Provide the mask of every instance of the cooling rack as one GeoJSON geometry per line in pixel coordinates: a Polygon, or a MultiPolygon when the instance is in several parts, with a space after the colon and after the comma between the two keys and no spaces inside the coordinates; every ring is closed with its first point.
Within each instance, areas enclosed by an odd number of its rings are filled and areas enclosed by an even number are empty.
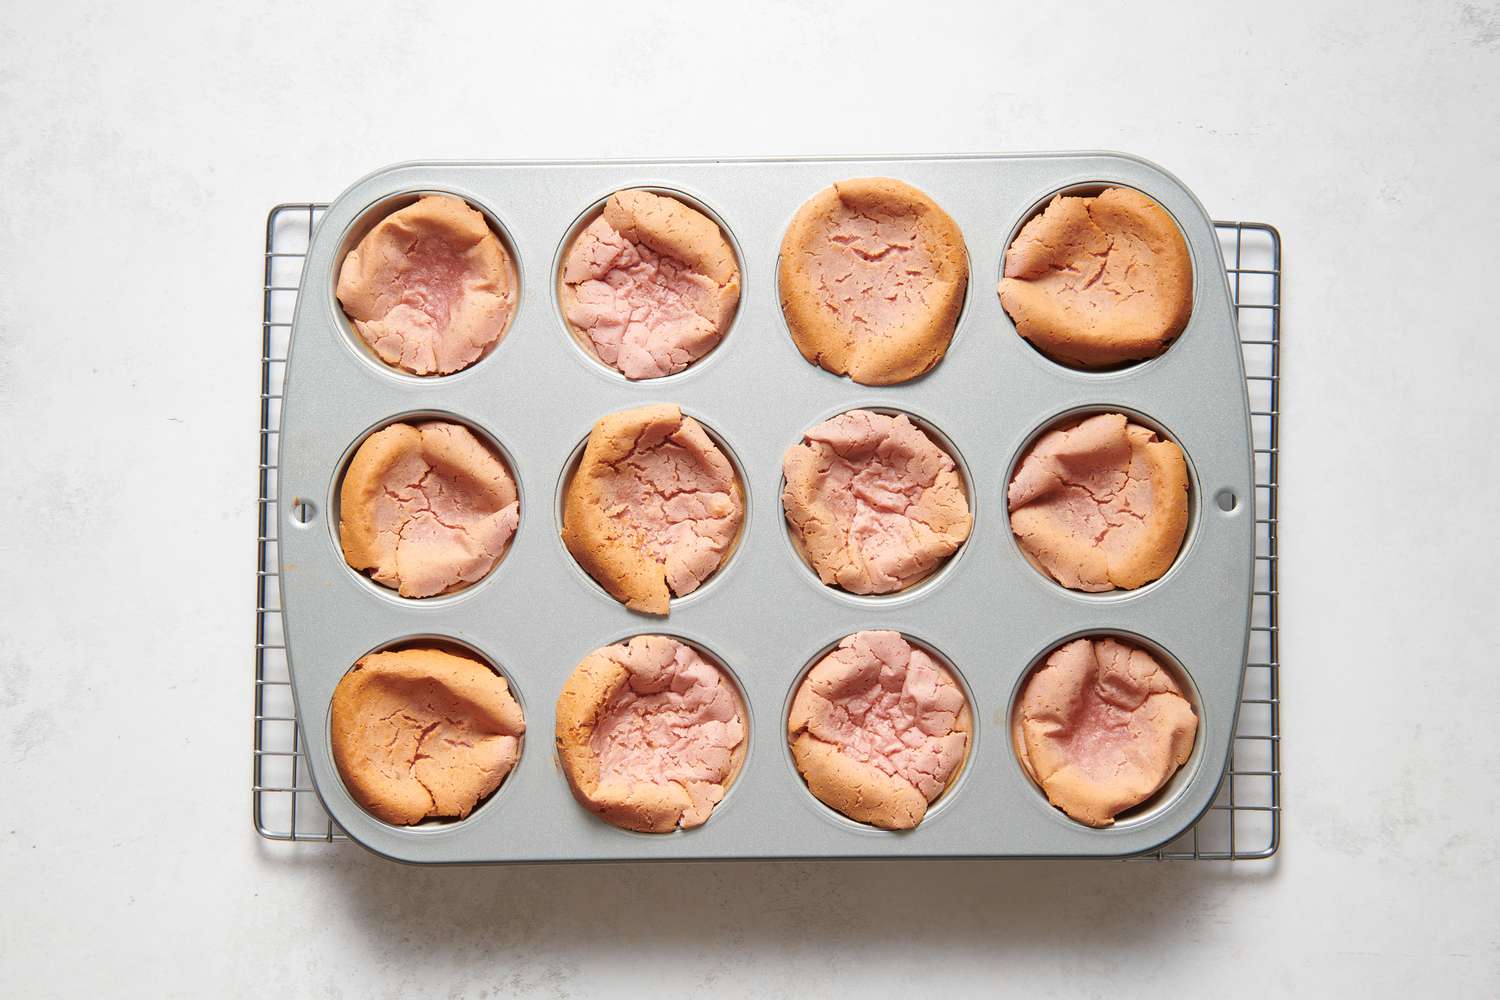
{"type": "MultiPolygon", "coordinates": [[[[1249,396],[1255,456],[1256,573],[1248,663],[1230,765],[1212,807],[1194,827],[1169,844],[1139,857],[1157,860],[1249,860],[1270,858],[1279,849],[1281,829],[1280,679],[1278,601],[1278,495],[1282,253],[1280,234],[1271,225],[1247,222],[1215,222],[1237,314],[1249,396]]],[[[276,509],[280,411],[288,345],[303,264],[324,204],[287,202],[271,209],[266,222],[261,350],[252,763],[252,816],[257,833],[269,840],[330,843],[348,840],[322,809],[304,764],[282,629],[276,509]]]]}

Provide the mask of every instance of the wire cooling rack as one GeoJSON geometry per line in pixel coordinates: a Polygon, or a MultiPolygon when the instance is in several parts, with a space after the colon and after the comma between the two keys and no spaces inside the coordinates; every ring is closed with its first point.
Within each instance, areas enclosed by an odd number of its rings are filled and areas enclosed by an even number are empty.
{"type": "MultiPolygon", "coordinates": [[[[1256,570],[1248,667],[1229,770],[1211,808],[1195,827],[1164,847],[1140,857],[1158,860],[1245,860],[1270,858],[1278,850],[1281,831],[1278,597],[1278,472],[1281,312],[1281,238],[1274,227],[1256,222],[1216,222],[1237,313],[1251,410],[1255,460],[1256,570]]],[[[321,807],[306,770],[292,695],[280,608],[277,468],[282,392],[292,321],[304,260],[325,204],[290,203],[276,206],[268,215],[265,242],[259,441],[252,795],[253,822],[259,835],[277,841],[336,842],[348,839],[321,807]]]]}

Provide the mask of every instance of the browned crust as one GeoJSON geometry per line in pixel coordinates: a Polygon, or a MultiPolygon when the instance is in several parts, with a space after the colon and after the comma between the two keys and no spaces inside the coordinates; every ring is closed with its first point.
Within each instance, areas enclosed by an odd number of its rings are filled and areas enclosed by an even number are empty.
{"type": "MultiPolygon", "coordinates": [[[[370,435],[356,451],[347,468],[340,488],[339,541],[347,564],[361,572],[376,569],[383,555],[374,518],[374,502],[382,495],[384,475],[395,465],[414,453],[433,468],[440,468],[456,481],[493,492],[497,499],[497,511],[518,500],[515,482],[502,457],[465,426],[442,421],[428,421],[417,425],[394,423],[370,435]],[[453,429],[451,434],[422,433],[425,428],[443,426],[453,429]]],[[[449,591],[462,589],[470,584],[460,583],[449,591]]]]}
{"type": "MultiPolygon", "coordinates": [[[[964,758],[954,770],[941,794],[931,803],[911,784],[843,753],[833,744],[819,740],[806,731],[811,711],[803,694],[808,690],[805,678],[794,699],[788,717],[788,740],[794,762],[812,794],[826,805],[853,820],[887,830],[907,830],[918,826],[930,808],[940,802],[965,771],[974,745],[971,706],[966,692],[963,707],[956,717],[953,732],[967,734],[964,758]]],[[[934,656],[942,671],[963,692],[963,688],[949,670],[934,656]]]]}
{"type": "Polygon", "coordinates": [[[962,306],[968,278],[968,262],[961,231],[952,218],[926,193],[897,179],[875,177],[839,181],[813,196],[795,215],[782,240],[778,274],[782,308],[796,346],[808,362],[867,385],[890,385],[910,380],[932,369],[948,350],[962,306]],[[819,229],[826,220],[841,210],[874,209],[916,217],[931,249],[937,272],[928,292],[932,310],[920,321],[882,337],[858,342],[846,327],[832,319],[806,268],[804,257],[823,240],[819,229]]]}
{"type": "Polygon", "coordinates": [[[389,824],[410,825],[435,816],[466,816],[477,802],[493,792],[505,775],[491,786],[476,769],[473,773],[455,772],[447,797],[458,796],[459,805],[445,810],[426,793],[419,796],[381,776],[369,762],[361,736],[367,719],[364,707],[379,687],[393,685],[412,687],[435,686],[473,709],[472,721],[476,731],[520,737],[525,728],[522,712],[505,679],[479,661],[434,649],[420,648],[370,654],[360,659],[335,687],[330,708],[330,738],[334,762],[351,796],[368,812],[389,824]]]}
{"type": "Polygon", "coordinates": [[[1001,301],[1021,336],[1059,363],[1085,368],[1099,368],[1153,357],[1163,352],[1187,325],[1193,306],[1191,258],[1182,233],[1170,214],[1142,193],[1128,188],[1110,188],[1093,198],[1056,196],[1043,213],[1028,221],[1005,254],[1005,274],[998,286],[1001,301]],[[1145,270],[1153,309],[1148,312],[1074,311],[1036,280],[1068,262],[1057,258],[1073,249],[1071,258],[1106,253],[1114,239],[1124,234],[1146,247],[1151,259],[1145,270]]]}
{"type": "Polygon", "coordinates": [[[739,268],[732,248],[716,223],[703,213],[671,197],[640,189],[628,189],[616,193],[607,200],[602,213],[609,225],[631,242],[645,245],[657,253],[677,260],[731,291],[737,301],[739,290],[739,268]]]}
{"type": "Polygon", "coordinates": [[[600,650],[595,650],[585,657],[566,680],[557,700],[555,742],[564,773],[579,800],[587,806],[599,783],[599,762],[589,746],[593,733],[606,706],[628,682],[629,672],[623,665],[611,659],[600,650]]]}
{"type": "Polygon", "coordinates": [[[1185,458],[1181,449],[1175,442],[1160,439],[1148,428],[1138,426],[1128,429],[1133,452],[1142,455],[1154,470],[1153,482],[1157,485],[1152,500],[1161,506],[1154,508],[1146,541],[1135,549],[1131,557],[1111,565],[1111,575],[1119,588],[1134,589],[1160,578],[1172,566],[1181,548],[1188,526],[1188,495],[1189,483],[1185,458]]]}
{"type": "Polygon", "coordinates": [[[666,616],[670,606],[670,593],[666,580],[665,564],[650,557],[635,539],[622,534],[618,523],[605,510],[598,478],[612,471],[611,467],[629,455],[639,441],[663,440],[676,430],[683,420],[679,406],[662,403],[603,416],[592,428],[579,467],[565,490],[563,538],[566,547],[587,573],[614,597],[634,610],[666,616]]]}
{"type": "Polygon", "coordinates": [[[832,745],[802,732],[791,740],[791,750],[796,766],[813,795],[829,807],[851,819],[883,829],[902,830],[914,828],[922,821],[927,809],[926,800],[914,786],[844,754],[832,745]]]}
{"type": "Polygon", "coordinates": [[[420,452],[422,436],[416,426],[397,422],[376,432],[360,445],[350,462],[341,485],[339,523],[340,541],[346,562],[354,569],[362,571],[373,569],[379,564],[381,553],[374,521],[374,503],[382,494],[382,481],[386,472],[408,455],[420,452]]]}
{"type": "MultiPolygon", "coordinates": [[[[663,441],[684,427],[702,428],[673,404],[655,404],[611,414],[600,419],[591,430],[582,458],[564,493],[562,540],[583,569],[611,595],[633,610],[660,615],[669,613],[671,596],[664,563],[651,557],[641,547],[639,540],[622,530],[622,525],[605,510],[600,480],[637,447],[663,441]]],[[[739,482],[731,481],[735,501],[743,510],[743,493],[739,482]]]]}
{"type": "MultiPolygon", "coordinates": [[[[589,653],[568,677],[557,699],[555,742],[565,776],[579,803],[615,826],[646,833],[674,832],[683,814],[693,803],[684,786],[673,781],[662,785],[633,783],[626,794],[600,793],[599,762],[590,744],[601,715],[629,681],[629,670],[600,649],[589,653]]],[[[740,774],[749,743],[748,733],[732,753],[730,771],[722,785],[727,790],[740,774]]],[[[736,702],[741,720],[748,720],[740,691],[715,662],[736,702]]],[[[660,639],[667,637],[650,636],[637,638],[660,639]]]]}

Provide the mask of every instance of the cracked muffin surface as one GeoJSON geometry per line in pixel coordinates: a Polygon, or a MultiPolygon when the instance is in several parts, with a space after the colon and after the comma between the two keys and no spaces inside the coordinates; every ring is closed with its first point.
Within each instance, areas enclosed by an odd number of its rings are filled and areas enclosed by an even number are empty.
{"type": "Polygon", "coordinates": [[[416,424],[395,423],[369,436],[353,456],[340,489],[340,541],[347,564],[406,597],[428,597],[463,589],[487,575],[508,549],[518,523],[519,507],[515,483],[502,458],[465,426],[437,420],[416,424]]]}
{"type": "Polygon", "coordinates": [[[1148,651],[1115,638],[1080,638],[1055,649],[1025,683],[1014,711],[1012,735],[1014,749],[1026,773],[1043,789],[1051,803],[1079,822],[1096,827],[1112,825],[1117,815],[1151,798],[1189,758],[1196,738],[1198,718],[1178,682],[1148,651]]]}
{"type": "Polygon", "coordinates": [[[733,249],[714,221],[674,198],[643,190],[624,190],[611,195],[599,216],[577,235],[566,252],[559,281],[560,298],[566,321],[591,354],[631,379],[652,379],[682,371],[720,342],[739,302],[740,276],[733,249]]]}
{"type": "Polygon", "coordinates": [[[562,538],[579,565],[614,597],[636,611],[667,615],[671,597],[692,593],[722,565],[736,541],[744,515],[743,491],[731,462],[697,422],[669,403],[627,410],[604,417],[593,426],[579,465],[565,491],[562,538]]]}
{"type": "Polygon", "coordinates": [[[902,413],[895,416],[855,409],[812,427],[784,458],[783,509],[801,554],[826,585],[834,585],[855,594],[881,594],[899,591],[925,578],[953,554],[967,538],[973,521],[956,461],[902,413]]]}
{"type": "Polygon", "coordinates": [[[973,715],[962,690],[948,670],[926,651],[911,645],[898,631],[862,631],[846,637],[808,672],[794,697],[788,718],[788,739],[796,767],[818,799],[849,818],[885,829],[911,829],[921,822],[929,808],[955,780],[968,754],[973,715]]]}
{"type": "Polygon", "coordinates": [[[1012,531],[1022,549],[1035,564],[1062,586],[1087,592],[1137,588],[1161,577],[1172,565],[1182,545],[1188,525],[1188,474],[1182,450],[1173,442],[1160,439],[1155,432],[1118,414],[1098,414],[1042,434],[1019,464],[1007,491],[1012,531]]]}
{"type": "Polygon", "coordinates": [[[556,743],[569,784],[580,803],[610,823],[632,830],[660,833],[700,825],[709,817],[738,773],[746,752],[746,726],[740,696],[724,672],[695,648],[668,636],[644,635],[590,652],[567,680],[557,700],[556,743]]]}
{"type": "Polygon", "coordinates": [[[508,252],[482,214],[458,197],[426,194],[420,200],[385,217],[347,254],[340,268],[335,294],[358,334],[384,363],[417,375],[447,375],[467,367],[493,347],[507,330],[516,302],[517,272],[508,252]]]}
{"type": "Polygon", "coordinates": [[[783,237],[779,264],[779,289],[783,311],[796,346],[808,362],[867,385],[888,385],[910,380],[933,368],[946,352],[959,317],[968,280],[967,256],[958,226],[937,203],[919,189],[888,177],[840,180],[800,207],[783,237]]]}
{"type": "Polygon", "coordinates": [[[408,826],[429,818],[464,818],[477,803],[495,791],[516,764],[525,727],[522,712],[505,679],[479,661],[433,649],[407,649],[363,656],[336,686],[332,699],[330,730],[334,760],[348,790],[361,806],[384,822],[408,826]]]}
{"type": "Polygon", "coordinates": [[[1026,223],[1004,255],[1004,275],[997,289],[1003,306],[1014,321],[1018,332],[1046,355],[1064,364],[1092,369],[1160,355],[1186,326],[1192,309],[1192,266],[1186,242],[1172,217],[1151,199],[1133,189],[1111,188],[1094,197],[1056,196],[1043,212],[1026,223]]]}

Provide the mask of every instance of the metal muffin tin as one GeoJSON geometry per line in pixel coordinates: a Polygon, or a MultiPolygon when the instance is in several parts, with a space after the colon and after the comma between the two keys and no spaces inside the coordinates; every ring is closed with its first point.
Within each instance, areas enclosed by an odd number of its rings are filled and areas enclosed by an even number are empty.
{"type": "Polygon", "coordinates": [[[368,849],[401,861],[451,863],[850,857],[1120,857],[1148,851],[1185,832],[1211,804],[1229,759],[1249,643],[1254,519],[1252,448],[1242,357],[1217,237],[1208,216],[1186,186],[1153,164],[1117,153],[923,158],[402,164],[358,181],[328,208],[308,250],[294,321],[281,422],[279,522],[285,638],[309,771],[324,806],[340,827],[368,849]],[[806,363],[793,345],[776,298],[780,238],[797,207],[835,179],[891,175],[927,191],[962,227],[970,261],[970,290],[951,347],[932,373],[898,387],[865,387],[806,363]],[[742,773],[702,827],[660,836],[625,832],[598,819],[574,801],[552,747],[555,699],[566,677],[588,651],[642,632],[676,635],[710,650],[730,668],[748,703],[750,745],[742,773]],[[570,458],[599,416],[652,402],[676,402],[731,447],[746,479],[747,522],[733,559],[665,619],[631,613],[588,579],[562,546],[555,498],[570,458]],[[335,684],[362,654],[419,637],[448,638],[482,653],[506,675],[524,707],[528,729],[521,760],[497,792],[464,820],[398,828],[372,818],[352,800],[333,765],[327,723],[335,684]],[[791,690],[814,657],[848,632],[898,629],[940,653],[957,671],[973,700],[975,738],[964,772],[915,831],[888,833],[841,818],[809,794],[785,751],[785,713],[791,690]],[[975,520],[971,537],[949,565],[906,594],[860,598],[817,584],[781,527],[781,456],[816,421],[858,406],[907,411],[944,433],[967,471],[975,520]],[[995,294],[1004,249],[1020,225],[1055,193],[1117,184],[1141,189],[1176,217],[1193,256],[1195,306],[1187,329],[1162,357],[1115,371],[1087,374],[1052,363],[1019,337],[995,294]],[[682,374],[634,384],[605,369],[573,340],[556,306],[555,269],[566,234],[603,196],[629,186],[681,192],[718,215],[740,256],[743,298],[724,343],[682,374]],[[1188,542],[1164,578],[1134,592],[1088,596],[1047,581],[1021,554],[1008,529],[1004,490],[1018,454],[1037,432],[1067,413],[1105,409],[1141,414],[1184,447],[1193,491],[1188,542]],[[1201,725],[1193,757],[1156,799],[1106,830],[1087,829],[1050,806],[1021,770],[1008,738],[1012,701],[1027,671],[1061,641],[1097,632],[1138,636],[1182,669],[1195,695],[1201,725]],[[344,563],[337,540],[336,497],[343,464],[364,435],[408,414],[451,414],[502,445],[520,489],[520,524],[510,552],[488,578],[456,595],[413,602],[362,579],[344,563]],[[332,293],[342,254],[375,218],[415,192],[452,192],[487,212],[514,251],[521,285],[513,324],[499,346],[467,370],[441,379],[408,377],[377,362],[352,333],[332,293]]]}

